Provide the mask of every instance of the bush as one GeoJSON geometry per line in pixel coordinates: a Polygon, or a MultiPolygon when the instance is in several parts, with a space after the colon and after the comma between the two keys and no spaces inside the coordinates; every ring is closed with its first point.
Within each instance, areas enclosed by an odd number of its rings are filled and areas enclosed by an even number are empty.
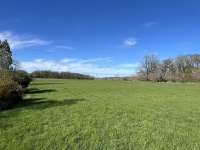
{"type": "Polygon", "coordinates": [[[18,102],[22,99],[23,94],[23,90],[21,86],[19,85],[9,77],[5,78],[6,77],[2,78],[4,79],[0,78],[0,110],[5,109],[10,107],[14,104],[18,102]]]}
{"type": "Polygon", "coordinates": [[[23,88],[27,88],[31,81],[32,81],[32,76],[31,78],[30,74],[23,70],[15,70],[13,74],[13,80],[23,87],[23,88]]]}

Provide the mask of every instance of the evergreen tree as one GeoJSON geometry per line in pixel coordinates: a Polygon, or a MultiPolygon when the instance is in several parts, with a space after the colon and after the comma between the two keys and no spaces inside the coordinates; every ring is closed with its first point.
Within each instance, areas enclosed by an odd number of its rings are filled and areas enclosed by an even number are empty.
{"type": "Polygon", "coordinates": [[[0,69],[9,69],[13,62],[12,55],[12,53],[10,49],[9,42],[8,44],[7,40],[4,40],[2,43],[0,40],[0,69]]]}

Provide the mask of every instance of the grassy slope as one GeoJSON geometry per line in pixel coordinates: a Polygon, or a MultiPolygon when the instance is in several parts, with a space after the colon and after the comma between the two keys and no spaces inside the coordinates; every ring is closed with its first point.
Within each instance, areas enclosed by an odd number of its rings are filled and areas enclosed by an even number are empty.
{"type": "Polygon", "coordinates": [[[200,84],[194,84],[140,83],[122,81],[89,81],[67,80],[43,79],[36,79],[29,87],[29,92],[25,97],[23,101],[13,109],[0,112],[0,149],[80,149],[173,149],[200,149],[200,84]]]}

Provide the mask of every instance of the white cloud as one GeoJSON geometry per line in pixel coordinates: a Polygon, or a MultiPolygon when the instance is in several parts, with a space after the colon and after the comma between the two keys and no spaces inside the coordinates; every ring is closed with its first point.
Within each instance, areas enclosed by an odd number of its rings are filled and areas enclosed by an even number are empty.
{"type": "Polygon", "coordinates": [[[22,34],[24,35],[17,35],[14,33],[10,31],[2,31],[4,32],[0,32],[0,38],[2,41],[6,39],[7,39],[12,50],[13,49],[21,49],[21,48],[34,46],[41,45],[48,45],[52,43],[52,41],[48,41],[40,39],[41,38],[31,37],[33,36],[22,34]]]}
{"type": "Polygon", "coordinates": [[[42,59],[36,59],[35,61],[36,63],[40,63],[44,60],[42,59]]]}
{"type": "Polygon", "coordinates": [[[155,22],[150,22],[143,24],[142,27],[149,28],[150,27],[157,26],[157,23],[155,22]]]}
{"type": "Polygon", "coordinates": [[[76,59],[67,58],[63,59],[59,62],[63,63],[67,63],[72,62],[78,60],[76,59]]]}
{"type": "Polygon", "coordinates": [[[93,59],[83,60],[72,58],[67,58],[59,60],[53,60],[37,59],[33,61],[29,62],[21,62],[21,68],[29,72],[31,72],[37,70],[43,70],[62,71],[66,71],[80,73],[92,75],[96,77],[114,76],[117,74],[121,76],[125,76],[132,75],[134,72],[137,65],[138,64],[124,64],[110,63],[112,60],[113,62],[112,57],[107,57],[109,58],[97,58],[93,59]]]}
{"type": "Polygon", "coordinates": [[[129,38],[124,41],[124,45],[127,46],[132,46],[136,44],[137,42],[135,38],[129,37],[131,38],[129,38]]]}
{"type": "Polygon", "coordinates": [[[59,45],[61,46],[55,46],[52,48],[59,49],[68,49],[73,50],[75,48],[68,46],[63,46],[59,45]]]}

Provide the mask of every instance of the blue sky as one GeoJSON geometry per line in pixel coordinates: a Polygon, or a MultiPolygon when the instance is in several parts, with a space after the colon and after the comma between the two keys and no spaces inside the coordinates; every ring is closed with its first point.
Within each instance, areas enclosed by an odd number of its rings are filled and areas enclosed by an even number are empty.
{"type": "Polygon", "coordinates": [[[16,0],[1,1],[0,10],[1,14],[0,21],[0,40],[8,39],[14,58],[21,62],[21,68],[29,72],[36,70],[68,71],[82,73],[100,77],[107,76],[125,76],[134,74],[138,65],[142,60],[145,54],[156,53],[161,60],[169,57],[173,58],[180,54],[191,54],[200,53],[200,0],[194,0],[130,0],[16,0]]]}

